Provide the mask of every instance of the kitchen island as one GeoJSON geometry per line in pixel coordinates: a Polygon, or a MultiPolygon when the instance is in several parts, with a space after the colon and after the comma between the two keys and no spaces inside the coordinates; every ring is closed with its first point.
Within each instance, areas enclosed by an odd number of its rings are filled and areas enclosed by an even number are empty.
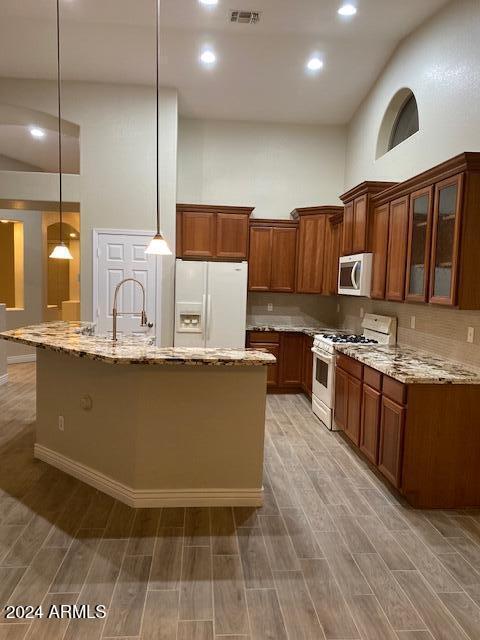
{"type": "Polygon", "coordinates": [[[267,365],[276,361],[273,355],[257,349],[230,349],[160,348],[153,345],[151,338],[121,338],[114,344],[110,338],[93,335],[90,323],[70,322],[55,322],[3,332],[1,338],[37,347],[37,412],[34,456],[134,507],[183,506],[258,506],[262,504],[262,485],[267,365]]]}

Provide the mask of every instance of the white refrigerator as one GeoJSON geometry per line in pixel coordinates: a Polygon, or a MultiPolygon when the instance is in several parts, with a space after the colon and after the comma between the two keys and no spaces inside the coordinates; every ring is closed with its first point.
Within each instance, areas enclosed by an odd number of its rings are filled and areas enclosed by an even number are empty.
{"type": "Polygon", "coordinates": [[[175,331],[174,346],[179,347],[204,347],[239,348],[245,346],[247,287],[247,262],[215,262],[185,261],[177,258],[175,278],[175,331]]]}

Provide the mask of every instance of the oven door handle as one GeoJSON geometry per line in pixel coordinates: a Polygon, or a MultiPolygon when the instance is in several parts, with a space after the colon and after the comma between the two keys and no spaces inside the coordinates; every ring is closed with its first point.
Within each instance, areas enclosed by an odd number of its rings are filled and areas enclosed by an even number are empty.
{"type": "Polygon", "coordinates": [[[356,261],[352,269],[351,275],[351,279],[352,285],[355,290],[359,290],[359,285],[356,278],[357,271],[360,265],[360,261],[356,261]]]}
{"type": "Polygon", "coordinates": [[[320,359],[327,364],[332,364],[334,358],[333,354],[329,354],[321,351],[314,347],[312,347],[311,350],[315,356],[316,356],[320,359]]]}

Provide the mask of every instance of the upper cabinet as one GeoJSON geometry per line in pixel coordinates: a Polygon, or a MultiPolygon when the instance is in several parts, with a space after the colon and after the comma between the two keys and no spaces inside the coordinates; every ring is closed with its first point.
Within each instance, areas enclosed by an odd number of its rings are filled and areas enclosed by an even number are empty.
{"type": "Polygon", "coordinates": [[[392,301],[401,301],[404,299],[405,287],[405,267],[407,251],[406,240],[408,231],[409,213],[409,196],[404,196],[391,202],[389,208],[389,229],[388,252],[385,299],[392,301]]]}
{"type": "MultiPolygon", "coordinates": [[[[461,227],[464,174],[458,174],[435,185],[435,193],[434,216],[431,261],[430,302],[449,305],[456,305],[459,255],[460,231],[461,227]]],[[[479,217],[478,201],[475,215],[479,217]]],[[[477,282],[480,284],[480,280],[477,275],[477,282]]]]}
{"type": "Polygon", "coordinates": [[[250,222],[250,248],[248,260],[249,267],[248,290],[255,291],[295,292],[297,229],[297,223],[287,220],[269,220],[255,219],[250,222]]]}
{"type": "Polygon", "coordinates": [[[178,204],[177,209],[176,240],[177,252],[177,257],[187,259],[237,261],[246,260],[248,255],[249,220],[253,207],[234,207],[202,205],[178,204]]]}
{"type": "Polygon", "coordinates": [[[334,232],[329,221],[332,216],[341,214],[344,208],[335,206],[319,206],[317,207],[299,208],[292,211],[291,216],[298,221],[298,245],[296,283],[296,291],[300,293],[332,294],[336,292],[336,282],[332,292],[332,280],[338,268],[338,243],[340,227],[336,225],[334,232]]]}
{"type": "Polygon", "coordinates": [[[336,295],[338,291],[338,283],[339,261],[341,253],[343,213],[341,209],[340,212],[328,217],[326,224],[325,246],[322,293],[325,295],[336,295]]]}
{"type": "Polygon", "coordinates": [[[382,271],[385,267],[385,230],[388,210],[388,262],[386,268],[386,284],[384,297],[389,300],[406,300],[410,302],[426,302],[456,307],[467,310],[480,309],[480,280],[478,276],[478,262],[480,230],[480,153],[463,153],[417,176],[373,196],[372,247],[374,254],[373,285],[374,297],[382,298],[382,271]]]}
{"type": "Polygon", "coordinates": [[[414,192],[410,196],[409,225],[407,259],[406,281],[405,300],[410,301],[426,302],[428,295],[431,233],[432,221],[433,187],[427,187],[414,192]]]}
{"type": "Polygon", "coordinates": [[[342,237],[342,247],[341,251],[342,255],[349,255],[367,252],[369,249],[370,222],[372,206],[372,196],[392,186],[395,183],[387,182],[376,182],[366,181],[340,196],[340,198],[344,204],[343,234],[342,237]]]}

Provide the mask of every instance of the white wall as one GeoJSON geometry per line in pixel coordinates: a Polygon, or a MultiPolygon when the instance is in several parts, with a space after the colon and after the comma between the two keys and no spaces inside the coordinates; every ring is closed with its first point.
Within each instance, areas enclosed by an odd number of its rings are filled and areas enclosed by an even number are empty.
{"type": "MultiPolygon", "coordinates": [[[[42,322],[43,314],[43,272],[42,249],[42,213],[38,211],[16,211],[0,209],[0,218],[19,221],[23,223],[24,241],[24,305],[22,309],[6,310],[6,328],[10,329],[42,322]]],[[[7,357],[35,354],[35,349],[25,346],[8,342],[6,346],[7,357]]]]}
{"type": "MultiPolygon", "coordinates": [[[[81,314],[83,319],[92,320],[92,228],[155,229],[155,95],[153,87],[88,83],[65,82],[63,86],[63,113],[66,118],[80,126],[80,176],[68,176],[66,182],[66,199],[80,200],[82,265],[81,274],[81,314]]],[[[162,89],[160,109],[160,168],[163,229],[171,247],[175,246],[176,161],[177,129],[177,95],[175,90],[162,89]]],[[[55,83],[43,81],[0,79],[0,94],[9,96],[9,104],[55,113],[55,83]]],[[[51,174],[27,174],[4,172],[0,175],[0,198],[41,198],[30,185],[36,179],[35,185],[50,190],[57,182],[50,184],[51,174]]],[[[167,345],[173,342],[173,269],[174,257],[163,259],[162,306],[162,342],[167,345]]],[[[49,199],[56,199],[53,193],[49,199]]]]}
{"type": "Polygon", "coordinates": [[[344,176],[346,129],[341,127],[197,120],[181,118],[179,122],[178,166],[178,202],[195,203],[255,206],[254,217],[277,218],[287,218],[292,208],[318,204],[338,204],[338,194],[343,192],[344,176]]]}
{"type": "Polygon", "coordinates": [[[346,189],[364,180],[404,180],[463,151],[480,151],[480,10],[478,0],[458,0],[450,3],[435,16],[402,42],[350,123],[348,134],[346,161],[346,189]],[[419,109],[420,131],[409,139],[379,159],[375,160],[377,139],[383,116],[392,97],[402,87],[410,87],[416,96],[419,109]]]}

